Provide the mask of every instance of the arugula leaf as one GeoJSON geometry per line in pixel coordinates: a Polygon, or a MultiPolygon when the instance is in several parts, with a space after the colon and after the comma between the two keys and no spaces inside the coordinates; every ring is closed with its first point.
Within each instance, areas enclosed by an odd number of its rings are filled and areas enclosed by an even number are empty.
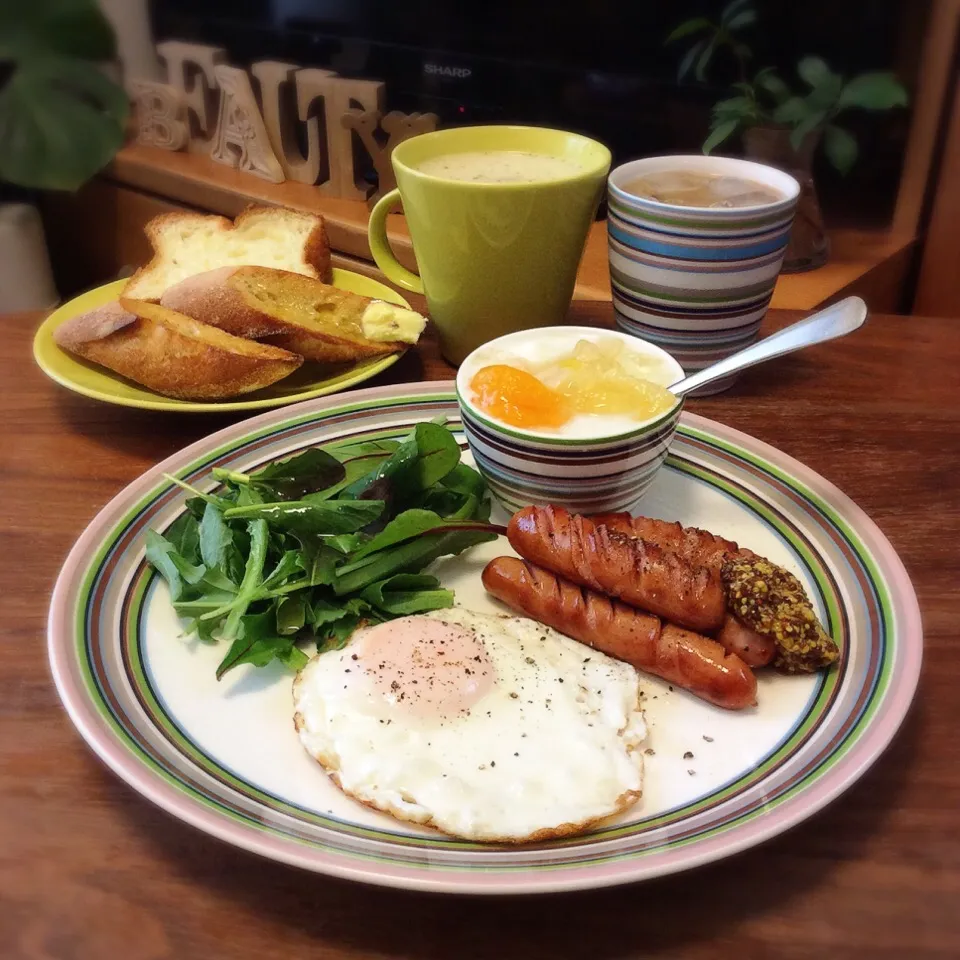
{"type": "Polygon", "coordinates": [[[360,597],[379,609],[395,616],[401,616],[449,607],[453,604],[454,596],[453,591],[441,588],[438,580],[434,577],[422,574],[398,574],[384,580],[371,584],[362,591],[360,597]]]}
{"type": "MultiPolygon", "coordinates": [[[[182,557],[191,563],[197,564],[201,559],[199,545],[199,529],[196,519],[191,512],[186,511],[177,517],[164,533],[165,537],[182,557]]],[[[201,507],[205,510],[206,504],[202,502],[201,507]]]]}
{"type": "Polygon", "coordinates": [[[300,564],[305,573],[305,586],[329,585],[335,577],[335,569],[342,556],[339,552],[326,544],[325,539],[305,537],[300,539],[301,547],[299,555],[300,564]]]}
{"type": "Polygon", "coordinates": [[[204,589],[208,588],[213,591],[218,591],[230,593],[235,595],[237,590],[237,584],[242,577],[242,570],[241,576],[234,580],[227,576],[217,568],[207,568],[206,572],[201,580],[201,584],[204,589]]]}
{"type": "Polygon", "coordinates": [[[345,500],[311,501],[303,499],[299,501],[259,504],[228,509],[224,514],[227,520],[242,518],[257,518],[269,522],[278,529],[298,535],[303,534],[316,535],[346,533],[352,533],[379,517],[383,510],[383,501],[373,500],[359,501],[345,500]]]}
{"type": "Polygon", "coordinates": [[[198,499],[207,503],[211,503],[220,509],[225,510],[233,505],[231,501],[225,498],[212,494],[201,491],[184,481],[170,474],[163,474],[164,478],[193,495],[193,499],[198,499]]]}
{"type": "Polygon", "coordinates": [[[173,606],[177,613],[184,616],[198,617],[205,613],[231,602],[235,598],[236,594],[232,592],[211,590],[198,597],[174,601],[173,606]]]}
{"type": "Polygon", "coordinates": [[[458,463],[455,467],[440,480],[441,484],[450,490],[467,495],[472,495],[480,499],[484,496],[486,489],[485,481],[478,471],[462,463],[458,463]]]}
{"type": "Polygon", "coordinates": [[[242,617],[239,623],[237,636],[217,669],[216,674],[218,681],[230,670],[243,663],[249,663],[261,668],[276,659],[286,662],[299,660],[291,651],[295,649],[293,637],[278,635],[276,627],[276,609],[272,606],[265,611],[257,614],[248,614],[242,617]]]}
{"type": "Polygon", "coordinates": [[[265,501],[263,496],[257,488],[250,486],[239,487],[236,497],[235,507],[247,507],[255,505],[263,504],[265,501]]]}
{"type": "Polygon", "coordinates": [[[355,533],[351,534],[343,534],[326,537],[324,543],[344,554],[350,554],[358,549],[370,540],[368,536],[362,533],[355,533]]]}
{"type": "Polygon", "coordinates": [[[360,441],[331,446],[330,451],[341,463],[358,459],[369,459],[375,457],[388,457],[399,448],[400,442],[392,439],[360,441]]]}
{"type": "Polygon", "coordinates": [[[276,659],[280,661],[283,665],[296,672],[302,669],[309,661],[309,657],[297,646],[291,645],[287,650],[278,650],[275,655],[276,659]]]}
{"type": "Polygon", "coordinates": [[[460,460],[460,449],[449,430],[435,422],[418,423],[411,434],[403,441],[389,457],[357,481],[346,488],[341,495],[347,497],[360,497],[378,481],[389,481],[397,500],[406,500],[436,483],[452,471],[460,460]]]}
{"type": "Polygon", "coordinates": [[[273,492],[275,499],[297,501],[307,495],[319,492],[341,483],[345,477],[345,469],[340,461],[321,448],[310,448],[290,458],[272,463],[250,476],[250,481],[258,487],[273,492]]]}
{"type": "Polygon", "coordinates": [[[378,461],[375,466],[340,493],[340,498],[357,498],[361,496],[378,481],[385,480],[392,480],[417,458],[419,452],[415,436],[411,435],[401,443],[395,449],[386,459],[378,461]]]}
{"type": "Polygon", "coordinates": [[[146,559],[163,577],[167,583],[172,601],[178,601],[184,592],[184,583],[178,566],[172,558],[177,554],[174,545],[160,534],[152,530],[148,530],[146,536],[146,559]]]}
{"type": "Polygon", "coordinates": [[[320,596],[315,592],[311,602],[311,624],[315,632],[319,633],[325,626],[345,616],[350,612],[347,608],[350,601],[342,601],[336,598],[332,601],[325,596],[320,596]]]}
{"type": "Polygon", "coordinates": [[[279,600],[275,615],[277,633],[284,637],[295,634],[304,627],[306,618],[306,603],[303,595],[288,595],[279,600]]]}
{"type": "Polygon", "coordinates": [[[456,555],[471,546],[496,539],[497,533],[482,530],[460,530],[447,533],[424,535],[417,539],[400,544],[376,554],[369,563],[344,575],[339,572],[333,585],[334,591],[338,596],[358,591],[375,582],[397,573],[422,569],[434,560],[443,555],[456,555]]]}
{"type": "Polygon", "coordinates": [[[449,429],[431,422],[417,424],[414,434],[419,456],[415,462],[412,478],[417,490],[424,490],[446,477],[459,463],[461,454],[460,449],[449,429]]]}
{"type": "Polygon", "coordinates": [[[206,503],[202,519],[199,525],[199,551],[205,565],[209,568],[227,569],[227,548],[233,544],[233,535],[231,530],[224,520],[222,512],[211,503],[206,503]]]}
{"type": "MultiPolygon", "coordinates": [[[[232,639],[238,636],[240,622],[255,595],[260,584],[267,551],[269,529],[264,519],[251,520],[247,527],[250,535],[250,551],[246,564],[243,578],[237,595],[231,603],[226,622],[221,632],[224,639],[232,639]]],[[[206,614],[204,619],[212,619],[211,614],[206,614]]]]}
{"type": "Polygon", "coordinates": [[[443,521],[439,515],[429,510],[411,509],[401,513],[386,525],[383,530],[358,549],[351,555],[350,562],[339,569],[338,573],[346,573],[355,568],[358,560],[392,545],[417,536],[426,531],[442,525],[443,521]]]}

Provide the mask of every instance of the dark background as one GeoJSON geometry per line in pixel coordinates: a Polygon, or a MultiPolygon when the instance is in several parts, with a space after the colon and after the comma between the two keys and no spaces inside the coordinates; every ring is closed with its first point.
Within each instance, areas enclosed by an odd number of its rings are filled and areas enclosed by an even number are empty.
{"type": "MultiPolygon", "coordinates": [[[[231,63],[247,66],[253,60],[271,58],[334,69],[342,75],[386,81],[388,109],[436,111],[442,124],[517,122],[555,126],[586,133],[609,144],[616,164],[643,154],[698,151],[707,131],[710,105],[725,94],[725,84],[735,78],[731,62],[717,58],[706,83],[676,81],[677,64],[691,40],[665,46],[663,40],[675,25],[696,14],[716,18],[725,3],[708,0],[588,0],[552,4],[537,0],[168,0],[152,0],[155,37],[201,41],[226,47],[231,63]],[[428,73],[428,64],[469,71],[469,76],[451,78],[428,73]]],[[[775,64],[788,82],[794,80],[797,59],[815,52],[848,77],[863,70],[894,69],[910,89],[915,75],[926,5],[922,0],[757,0],[758,20],[744,35],[756,53],[750,69],[775,64]]],[[[843,179],[819,158],[815,174],[831,224],[870,226],[889,221],[900,173],[910,111],[899,110],[885,115],[851,111],[843,120],[860,142],[861,158],[851,174],[843,179]]],[[[721,149],[734,154],[740,146],[732,139],[721,149]]]]}

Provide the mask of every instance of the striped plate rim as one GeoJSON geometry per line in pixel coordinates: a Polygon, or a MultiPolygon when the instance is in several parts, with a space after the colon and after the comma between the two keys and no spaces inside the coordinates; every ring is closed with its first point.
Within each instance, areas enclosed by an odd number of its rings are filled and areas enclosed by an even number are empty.
{"type": "Polygon", "coordinates": [[[922,647],[920,616],[912,585],[896,553],[868,516],[829,482],[766,444],[702,418],[684,413],[669,466],[735,497],[790,543],[817,585],[828,619],[844,650],[842,668],[823,677],[806,711],[785,741],[757,767],[721,789],[682,808],[636,823],[617,825],[566,841],[505,850],[360,826],[300,809],[235,778],[188,740],[164,714],[140,662],[139,629],[152,578],[143,561],[142,532],[178,494],[161,473],[199,479],[236,456],[270,458],[272,446],[324,442],[344,436],[397,434],[419,420],[458,413],[452,383],[378,388],[306,403],[228,427],[190,446],[145,473],[112,500],[82,534],[65,562],[51,601],[48,647],[55,684],[73,723],[106,764],[148,799],[209,834],[267,857],[328,874],[398,887],[472,893],[543,892],[611,885],[671,873],[730,855],[786,830],[829,803],[865,771],[887,746],[907,711],[918,681],[922,647]],[[112,677],[106,664],[113,657],[120,666],[112,677]],[[115,617],[119,629],[104,629],[108,618],[115,617]]]}

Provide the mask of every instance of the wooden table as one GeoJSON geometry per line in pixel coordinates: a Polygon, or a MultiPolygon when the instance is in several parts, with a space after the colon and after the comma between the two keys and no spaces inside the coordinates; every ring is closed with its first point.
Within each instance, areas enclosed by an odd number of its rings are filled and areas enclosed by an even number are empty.
{"type": "MultiPolygon", "coordinates": [[[[60,708],[45,659],[45,621],[49,594],[62,559],[81,530],[114,493],[163,456],[229,422],[227,417],[161,415],[112,407],[72,395],[46,380],[30,361],[30,342],[38,316],[1,317],[0,380],[4,387],[0,553],[0,601],[4,631],[0,657],[0,956],[95,960],[358,958],[671,958],[927,960],[960,956],[960,548],[960,328],[956,321],[877,316],[850,338],[754,369],[728,395],[691,402],[689,408],[760,437],[810,465],[857,500],[889,536],[915,581],[926,626],[925,668],[916,704],[889,752],[842,798],[796,830],[728,862],[640,886],[547,898],[459,899],[370,888],[312,875],[235,850],[172,819],[115,778],[89,751],[60,708]]],[[[451,374],[430,340],[380,379],[380,383],[451,374]]],[[[609,304],[580,304],[576,319],[609,322],[609,304]]]]}

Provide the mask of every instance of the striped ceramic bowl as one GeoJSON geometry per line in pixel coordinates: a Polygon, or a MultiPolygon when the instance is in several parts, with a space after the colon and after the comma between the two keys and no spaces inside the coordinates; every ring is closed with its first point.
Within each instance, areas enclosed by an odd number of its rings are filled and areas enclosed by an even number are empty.
{"type": "Polygon", "coordinates": [[[680,416],[681,402],[665,414],[646,421],[616,421],[616,432],[601,433],[595,424],[603,424],[599,417],[575,436],[522,429],[499,422],[477,408],[472,401],[471,379],[481,367],[494,363],[510,363],[512,359],[545,360],[562,353],[569,353],[580,338],[596,342],[613,337],[622,341],[627,349],[645,354],[653,360],[657,370],[656,379],[666,386],[684,375],[679,363],[662,350],[616,331],[585,327],[565,326],[518,332],[494,340],[472,352],[459,369],[456,386],[464,431],[477,466],[497,500],[511,512],[528,505],[558,505],[580,514],[628,509],[644,494],[665,458],[680,416]]]}
{"type": "MultiPolygon", "coordinates": [[[[651,157],[626,163],[612,171],[608,183],[608,230],[611,282],[618,329],[658,345],[675,357],[689,375],[742,349],[755,340],[772,295],[786,249],[799,194],[798,181],[779,169],[739,159],[707,156],[651,157]],[[643,175],[678,170],[745,178],[772,189],[779,197],[772,203],[735,208],[697,208],[668,204],[631,195],[629,185],[643,175]]],[[[702,393],[716,393],[731,385],[733,377],[710,384],[702,393]]]]}

